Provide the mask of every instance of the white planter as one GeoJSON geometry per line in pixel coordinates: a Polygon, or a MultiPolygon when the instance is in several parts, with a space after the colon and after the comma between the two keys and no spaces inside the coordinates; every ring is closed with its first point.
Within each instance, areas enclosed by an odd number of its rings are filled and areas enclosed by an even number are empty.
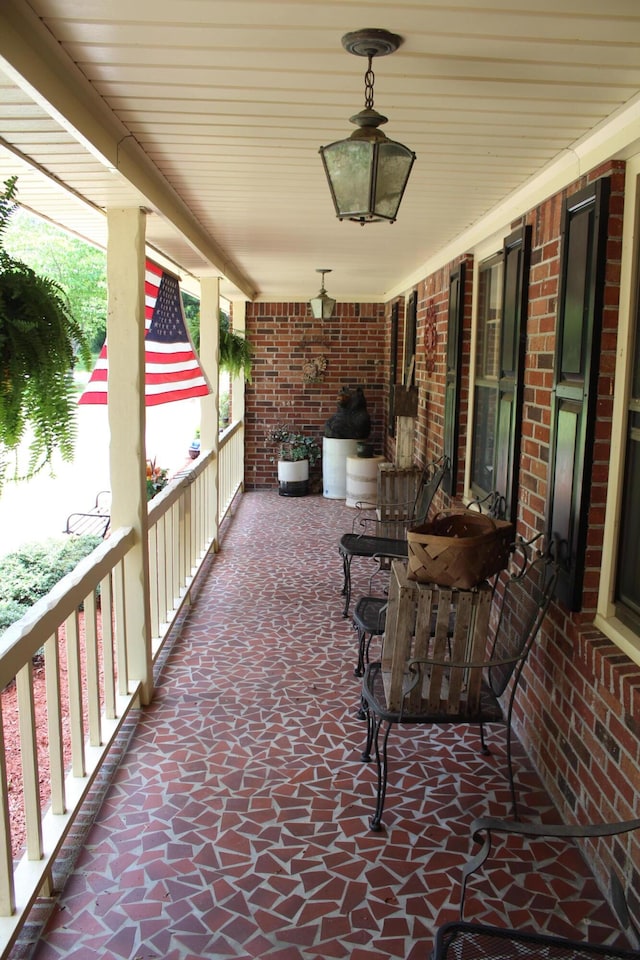
{"type": "Polygon", "coordinates": [[[381,463],[385,462],[385,457],[379,456],[366,458],[348,456],[346,462],[346,506],[355,507],[357,503],[362,502],[376,504],[377,500],[378,468],[381,463]]]}
{"type": "Polygon", "coordinates": [[[308,490],[309,466],[309,461],[305,459],[297,461],[278,461],[279,496],[302,496],[307,494],[308,490]]]}
{"type": "Polygon", "coordinates": [[[323,472],[323,494],[324,498],[341,499],[346,499],[346,461],[348,456],[356,456],[358,440],[352,439],[332,438],[324,437],[322,458],[323,472]]]}

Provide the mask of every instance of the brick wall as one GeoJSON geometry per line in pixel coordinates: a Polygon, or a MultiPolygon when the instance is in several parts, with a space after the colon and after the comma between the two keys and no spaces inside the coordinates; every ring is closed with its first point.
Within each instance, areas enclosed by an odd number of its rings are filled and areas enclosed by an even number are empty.
{"type": "MultiPolygon", "coordinates": [[[[252,383],[247,386],[246,399],[245,481],[247,488],[273,486],[277,483],[275,463],[271,460],[278,450],[264,440],[273,426],[284,421],[299,424],[304,431],[316,436],[321,445],[325,421],[337,410],[337,397],[343,387],[363,386],[372,423],[371,439],[378,454],[384,450],[388,368],[385,358],[388,354],[389,328],[383,304],[336,304],[334,317],[324,323],[312,317],[307,303],[270,303],[247,304],[246,332],[254,351],[252,383]],[[304,382],[304,364],[326,358],[326,369],[317,382],[304,382]]],[[[318,489],[322,465],[317,465],[311,472],[318,489]]]]}

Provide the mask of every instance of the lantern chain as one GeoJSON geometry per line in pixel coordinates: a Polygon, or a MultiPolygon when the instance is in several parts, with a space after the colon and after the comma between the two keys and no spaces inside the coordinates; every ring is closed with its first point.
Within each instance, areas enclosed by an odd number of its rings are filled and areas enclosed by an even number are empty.
{"type": "Polygon", "coordinates": [[[372,69],[372,61],[373,57],[370,53],[368,56],[368,68],[365,74],[365,108],[372,109],[374,104],[374,83],[375,79],[373,70],[372,69]]]}

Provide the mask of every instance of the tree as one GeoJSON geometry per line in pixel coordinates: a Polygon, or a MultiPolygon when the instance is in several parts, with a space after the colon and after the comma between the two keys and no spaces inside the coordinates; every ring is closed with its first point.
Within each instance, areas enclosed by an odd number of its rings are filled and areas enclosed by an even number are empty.
{"type": "Polygon", "coordinates": [[[4,246],[8,253],[28,264],[35,272],[56,282],[68,299],[70,311],[83,331],[93,355],[97,356],[104,342],[106,334],[107,302],[106,258],[104,251],[57,227],[32,215],[23,209],[17,208],[12,215],[6,230],[4,246]]]}

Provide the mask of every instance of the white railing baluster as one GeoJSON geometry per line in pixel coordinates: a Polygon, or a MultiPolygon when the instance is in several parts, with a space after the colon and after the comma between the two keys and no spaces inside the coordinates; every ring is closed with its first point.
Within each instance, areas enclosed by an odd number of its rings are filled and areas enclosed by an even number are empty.
{"type": "Polygon", "coordinates": [[[51,807],[54,814],[65,814],[66,806],[64,783],[64,763],[61,692],[60,674],[59,637],[57,630],[44,644],[45,669],[45,686],[47,706],[47,721],[50,773],[51,807]]]}
{"type": "Polygon", "coordinates": [[[77,777],[82,777],[86,774],[84,756],[83,688],[81,671],[78,614],[77,608],[65,622],[66,637],[68,700],[70,727],[72,774],[77,777]]]}
{"type": "Polygon", "coordinates": [[[129,669],[126,644],[127,634],[124,572],[124,560],[120,560],[116,565],[113,572],[113,582],[115,618],[115,643],[118,690],[120,696],[127,696],[129,692],[129,669]]]}
{"type": "Polygon", "coordinates": [[[85,599],[84,604],[86,675],[87,716],[88,720],[89,740],[90,746],[100,746],[102,741],[101,728],[101,708],[97,621],[97,609],[95,593],[92,589],[85,599]]]}
{"type": "Polygon", "coordinates": [[[11,915],[15,909],[14,875],[12,865],[11,835],[7,777],[6,772],[6,758],[4,738],[4,727],[0,700],[0,759],[1,763],[0,772],[0,916],[6,917],[11,915]]]}
{"type": "Polygon", "coordinates": [[[109,574],[100,581],[101,632],[102,638],[102,650],[104,681],[104,711],[106,719],[114,719],[116,715],[116,677],[113,639],[113,596],[111,574],[109,574]]]}
{"type": "Polygon", "coordinates": [[[148,536],[149,570],[150,596],[151,626],[151,636],[158,636],[160,625],[160,617],[159,612],[160,608],[159,591],[158,564],[158,525],[156,524],[149,529],[148,536]]]}
{"type": "Polygon", "coordinates": [[[33,665],[30,658],[16,674],[16,683],[19,723],[20,750],[21,754],[23,783],[23,799],[26,825],[27,855],[29,860],[39,860],[42,856],[41,802],[39,784],[33,679],[33,665]]]}

